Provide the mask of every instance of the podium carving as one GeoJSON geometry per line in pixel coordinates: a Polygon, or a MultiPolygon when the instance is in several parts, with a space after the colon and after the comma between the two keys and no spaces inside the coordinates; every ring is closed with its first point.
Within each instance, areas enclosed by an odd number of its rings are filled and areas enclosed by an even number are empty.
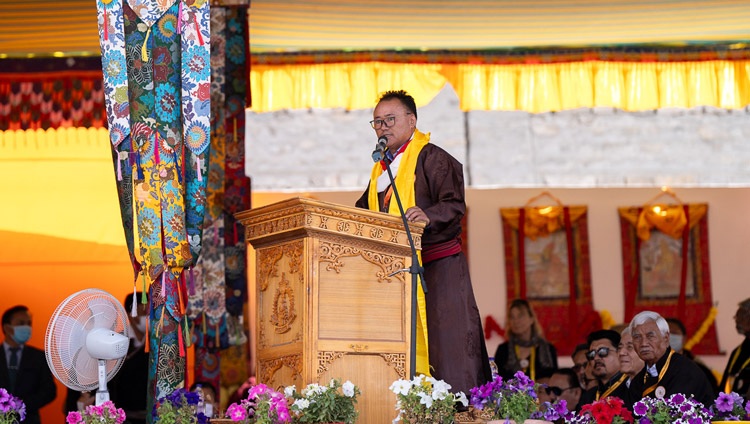
{"type": "MultiPolygon", "coordinates": [[[[350,380],[362,391],[357,407],[360,413],[358,422],[371,424],[390,423],[396,415],[395,406],[396,397],[388,388],[393,381],[410,376],[408,361],[410,350],[411,278],[408,273],[394,273],[411,265],[411,254],[401,219],[390,215],[303,198],[294,198],[271,205],[238,213],[237,217],[246,228],[246,240],[255,250],[255,278],[249,282],[255,298],[256,375],[259,381],[277,389],[294,384],[298,390],[311,383],[327,384],[331,378],[350,380]]],[[[417,249],[421,246],[422,224],[410,227],[417,249]]]]}

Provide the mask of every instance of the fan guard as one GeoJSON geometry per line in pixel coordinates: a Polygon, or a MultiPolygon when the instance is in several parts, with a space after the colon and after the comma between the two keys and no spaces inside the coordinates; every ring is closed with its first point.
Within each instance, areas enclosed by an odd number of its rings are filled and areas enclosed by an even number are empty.
{"type": "MultiPolygon", "coordinates": [[[[85,289],[69,296],[57,307],[49,322],[45,337],[45,352],[48,365],[56,378],[69,388],[80,391],[91,391],[99,388],[99,358],[92,357],[86,347],[87,334],[96,329],[110,330],[129,338],[130,330],[126,311],[116,298],[107,292],[99,289],[85,289]]],[[[120,369],[127,353],[127,347],[118,359],[103,359],[106,382],[110,380],[120,369]]]]}

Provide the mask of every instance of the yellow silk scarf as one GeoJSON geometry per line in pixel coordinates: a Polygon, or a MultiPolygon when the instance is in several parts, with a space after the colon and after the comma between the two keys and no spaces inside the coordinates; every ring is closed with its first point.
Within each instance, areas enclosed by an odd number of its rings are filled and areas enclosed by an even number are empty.
{"type": "MultiPolygon", "coordinates": [[[[394,179],[396,189],[402,202],[404,210],[416,205],[414,184],[415,180],[415,173],[418,157],[423,147],[429,143],[430,133],[425,134],[416,129],[413,138],[402,154],[401,160],[397,174],[394,179]]],[[[416,360],[416,374],[430,375],[429,364],[428,343],[425,296],[421,284],[418,284],[417,303],[418,310],[416,360]]],[[[368,197],[369,210],[379,211],[379,204],[377,188],[377,179],[384,172],[380,162],[374,164],[371,175],[368,197]]],[[[390,203],[388,213],[397,216],[401,216],[397,203],[394,198],[390,203]]],[[[421,258],[420,251],[418,253],[421,264],[421,258]]]]}

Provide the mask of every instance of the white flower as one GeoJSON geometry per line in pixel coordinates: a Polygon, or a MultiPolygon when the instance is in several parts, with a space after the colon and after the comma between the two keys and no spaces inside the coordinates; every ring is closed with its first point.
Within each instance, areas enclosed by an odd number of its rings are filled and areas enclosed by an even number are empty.
{"type": "Polygon", "coordinates": [[[454,396],[456,396],[456,400],[462,403],[464,406],[468,406],[468,400],[466,396],[463,392],[459,392],[454,396]]]}
{"type": "Polygon", "coordinates": [[[391,391],[398,395],[402,395],[406,396],[411,388],[411,384],[408,380],[399,379],[393,383],[390,387],[391,391]]]}
{"type": "Polygon", "coordinates": [[[424,393],[419,393],[418,395],[420,398],[420,403],[425,405],[428,409],[431,408],[433,402],[433,398],[428,394],[424,393]]]}
{"type": "Polygon", "coordinates": [[[296,389],[295,385],[293,385],[285,387],[284,392],[285,396],[288,397],[292,397],[296,390],[296,389]]]}
{"type": "Polygon", "coordinates": [[[299,410],[303,410],[310,406],[310,402],[306,399],[298,399],[294,401],[293,405],[297,407],[299,410]]]}
{"type": "Polygon", "coordinates": [[[345,396],[349,397],[353,397],[355,394],[355,386],[352,382],[347,380],[342,386],[342,390],[345,396]]]}
{"type": "Polygon", "coordinates": [[[325,386],[320,386],[320,385],[316,383],[312,383],[305,387],[307,388],[302,390],[302,395],[306,397],[307,397],[314,394],[321,394],[327,391],[329,387],[325,386]]]}

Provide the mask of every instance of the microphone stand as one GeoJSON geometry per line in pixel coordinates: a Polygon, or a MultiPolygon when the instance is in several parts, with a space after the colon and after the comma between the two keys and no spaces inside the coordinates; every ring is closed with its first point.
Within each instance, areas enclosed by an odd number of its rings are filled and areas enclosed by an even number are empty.
{"type": "Polygon", "coordinates": [[[411,323],[410,346],[410,363],[411,377],[416,376],[416,343],[417,310],[418,308],[417,293],[418,281],[421,281],[423,291],[426,295],[427,291],[424,276],[424,269],[420,264],[419,258],[417,252],[399,194],[397,190],[389,162],[385,156],[383,151],[376,149],[372,155],[374,161],[378,162],[382,160],[386,162],[386,169],[402,220],[411,252],[412,258],[411,266],[408,268],[401,269],[389,274],[389,277],[401,272],[408,271],[411,275],[411,323]]]}

